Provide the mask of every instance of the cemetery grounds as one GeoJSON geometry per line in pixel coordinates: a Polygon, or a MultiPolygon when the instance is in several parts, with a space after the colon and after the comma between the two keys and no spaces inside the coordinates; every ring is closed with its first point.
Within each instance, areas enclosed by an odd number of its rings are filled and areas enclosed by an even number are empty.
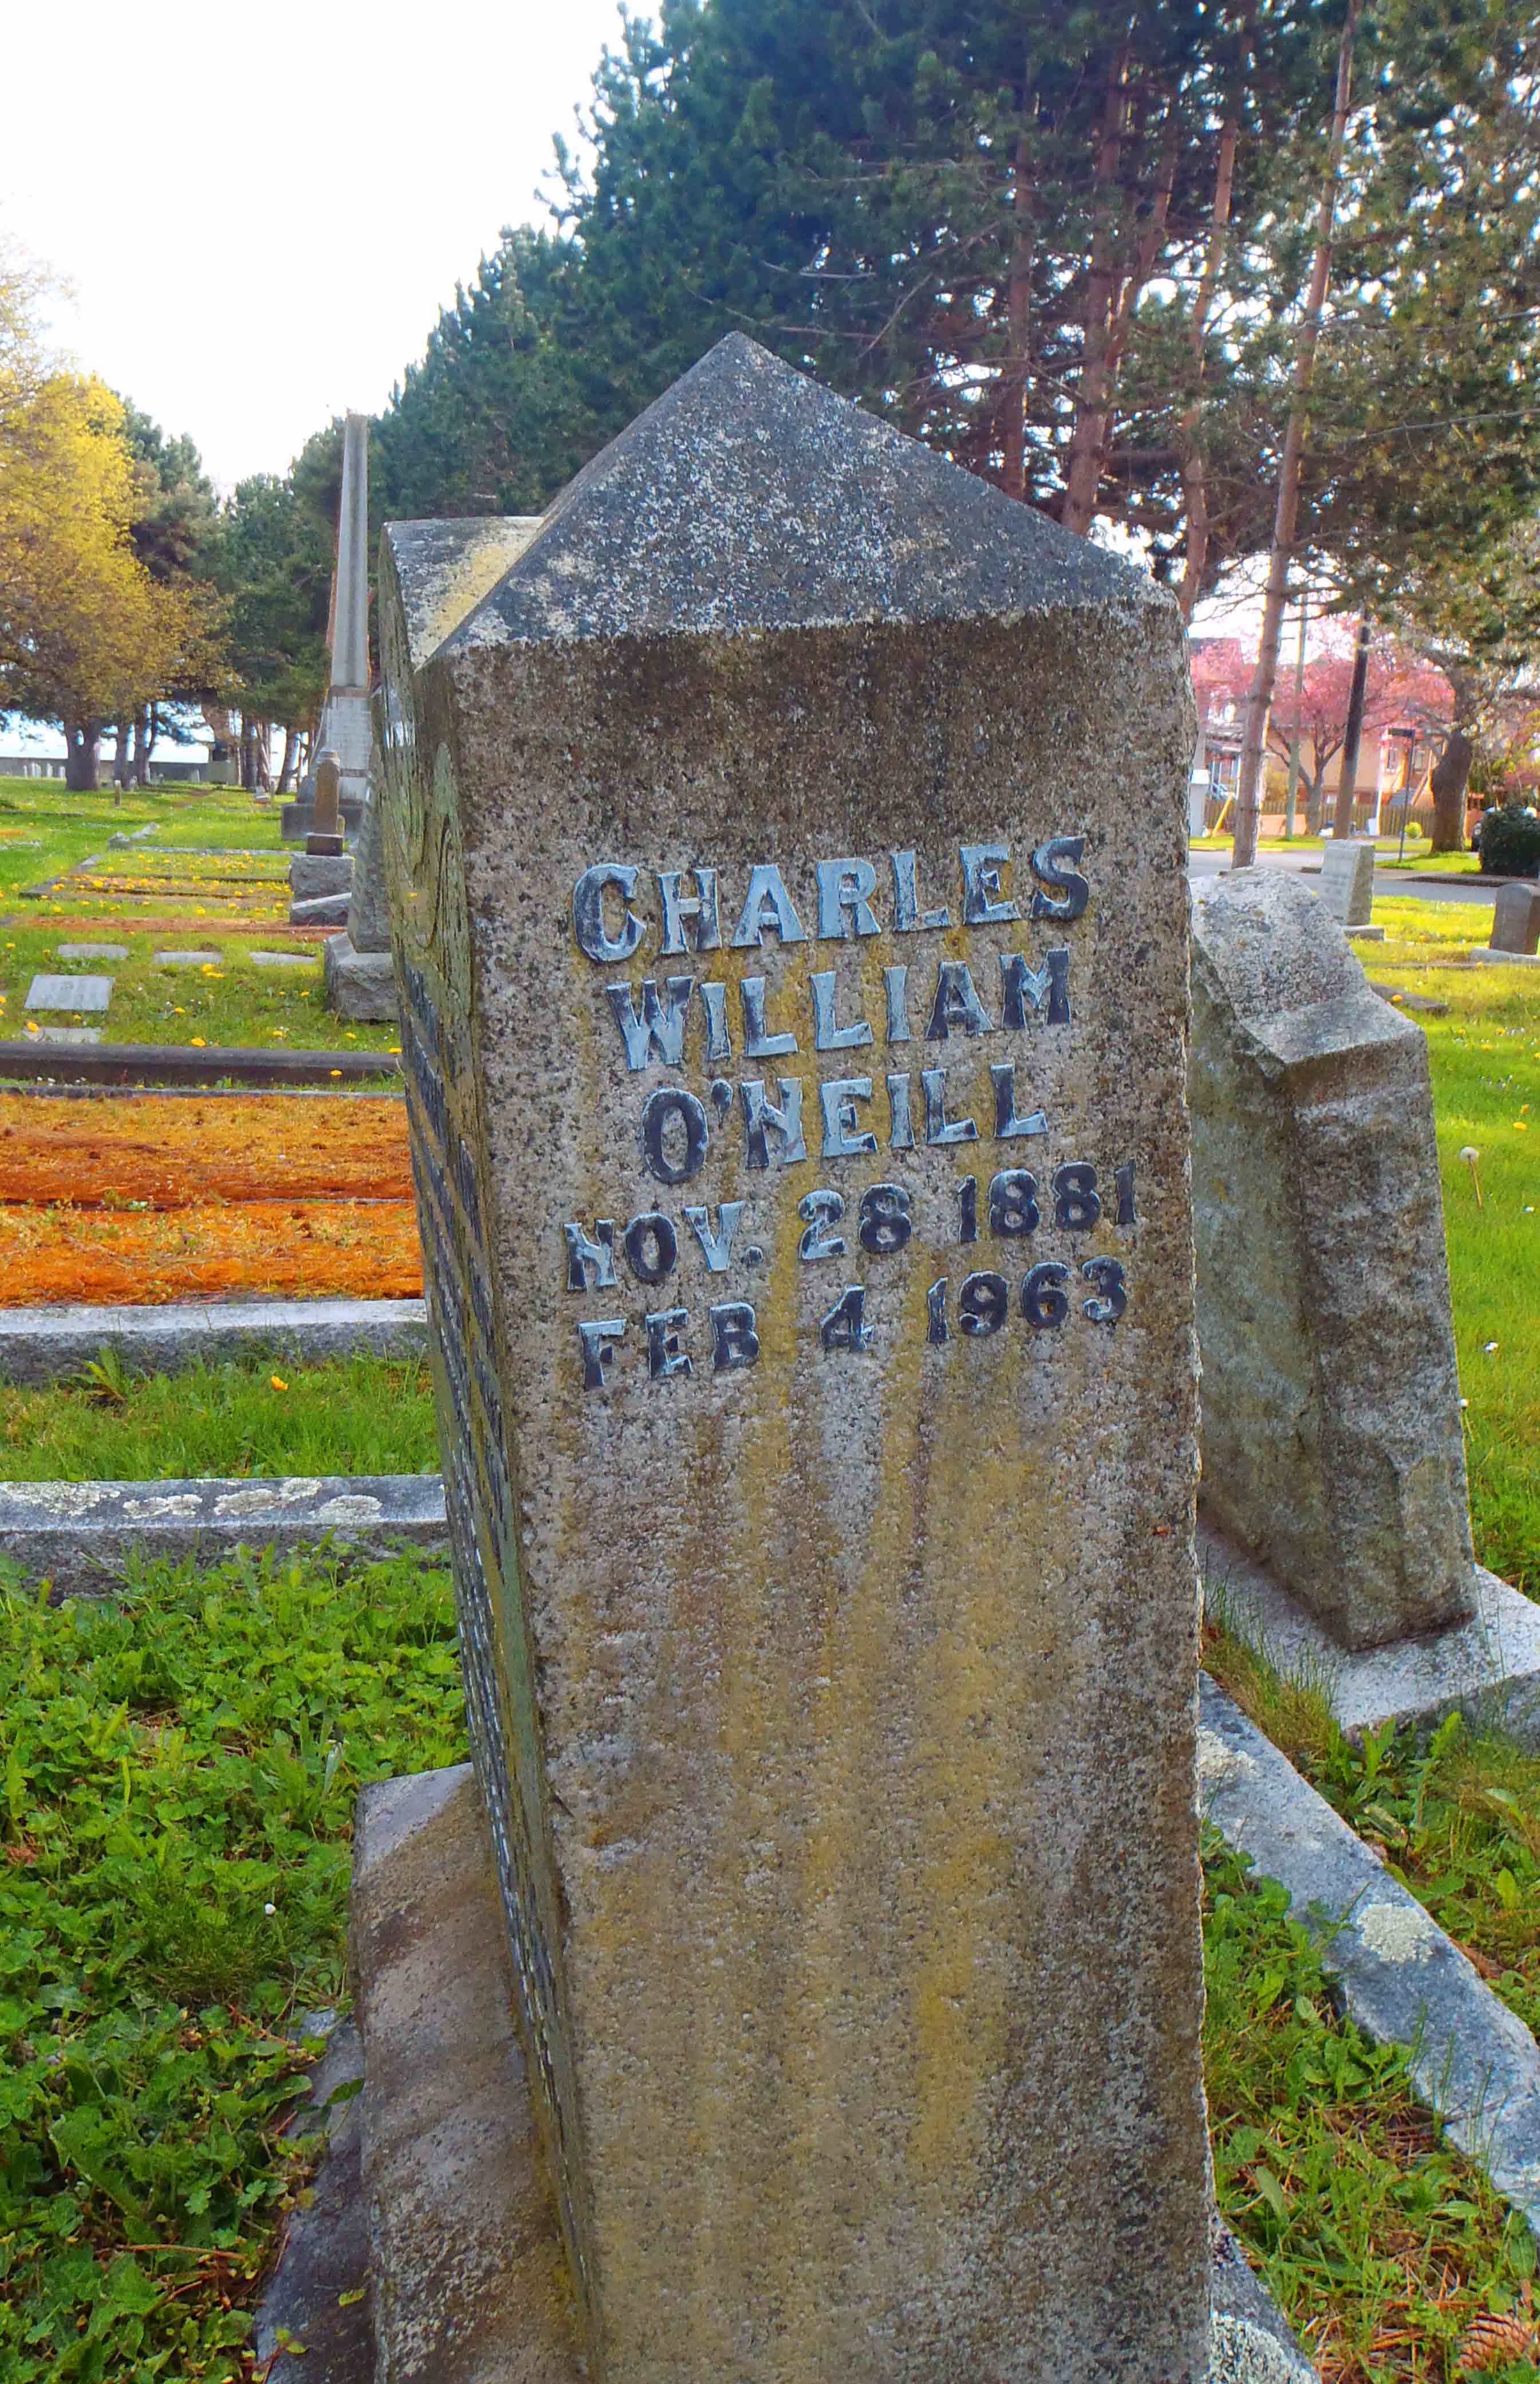
{"type": "MultiPolygon", "coordinates": [[[[130,2384],[152,2378],[256,2379],[250,2312],[319,2150],[303,2085],[319,2019],[342,2001],[352,1811],[367,1781],[462,1759],[466,1750],[448,1574],[410,1557],[350,1566],[325,1551],[204,1568],[132,1565],[120,1598],[59,1607],[8,1577],[0,1628],[0,2379],[130,2384]]],[[[1402,2058],[1337,2018],[1313,1946],[1285,1901],[1216,1844],[1207,1858],[1207,2068],[1220,2200],[1332,2384],[1454,2377],[1532,2378],[1534,2240],[1411,2096],[1402,2058]]],[[[0,1244],[7,1305],[253,1295],[415,1297],[420,1287],[402,1106],[389,1076],[347,1078],[346,1090],[59,1098],[0,1089],[0,1244]]],[[[231,788],[68,797],[56,782],[0,781],[0,1037],[93,1024],[112,1042],[374,1055],[392,1066],[394,1029],[342,1025],[320,1002],[319,935],[291,930],[277,812],[231,788]],[[35,975],[87,966],[113,977],[105,1015],[28,1017],[35,975]],[[123,959],[69,962],[59,945],[119,944],[123,959]]],[[[1509,1582],[1540,1596],[1540,1357],[1532,1325],[1540,1212],[1540,972],[1458,965],[1491,924],[1485,906],[1380,899],[1386,945],[1363,953],[1372,981],[1447,1006],[1427,1013],[1478,1557],[1509,1582]]],[[[1218,1595],[1207,1635],[1212,1670],[1417,1894],[1530,2028],[1540,2022],[1540,1760],[1447,1724],[1431,1741],[1343,1742],[1318,1690],[1280,1684],[1258,1652],[1227,1634],[1218,1595]]],[[[431,1471],[437,1452],[426,1370],[377,1359],[317,1368],[263,1360],[136,1382],[106,1353],[71,1386],[0,1390],[0,1479],[431,1471]]]]}

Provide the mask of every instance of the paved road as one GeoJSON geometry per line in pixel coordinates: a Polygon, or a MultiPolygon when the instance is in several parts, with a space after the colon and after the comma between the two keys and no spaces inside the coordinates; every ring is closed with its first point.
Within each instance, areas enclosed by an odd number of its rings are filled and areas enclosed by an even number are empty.
{"type": "MultiPolygon", "coordinates": [[[[1399,895],[1441,901],[1494,902],[1494,888],[1475,875],[1455,883],[1441,883],[1410,873],[1376,866],[1373,890],[1377,897],[1399,895]]],[[[1198,851],[1189,855],[1189,875],[1197,881],[1227,873],[1230,863],[1230,854],[1221,851],[1198,851]]],[[[1306,850],[1298,855],[1269,852],[1261,856],[1259,865],[1297,873],[1320,866],[1321,851],[1306,850]]]]}

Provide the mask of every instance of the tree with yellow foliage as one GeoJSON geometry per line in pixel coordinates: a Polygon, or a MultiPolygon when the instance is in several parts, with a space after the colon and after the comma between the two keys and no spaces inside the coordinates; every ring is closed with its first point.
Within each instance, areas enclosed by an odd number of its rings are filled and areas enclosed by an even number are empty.
{"type": "Polygon", "coordinates": [[[104,724],[129,714],[168,689],[217,681],[218,619],[201,590],[158,583],[136,558],[130,533],[139,494],[120,402],[98,380],[47,368],[31,324],[36,285],[14,259],[0,252],[0,709],[59,723],[68,742],[67,782],[77,788],[95,786],[97,749],[104,724]]]}

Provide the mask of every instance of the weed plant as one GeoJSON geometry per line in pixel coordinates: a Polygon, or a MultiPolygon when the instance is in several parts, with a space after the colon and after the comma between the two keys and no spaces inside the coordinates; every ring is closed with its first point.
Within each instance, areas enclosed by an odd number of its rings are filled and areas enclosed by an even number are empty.
{"type": "Polygon", "coordinates": [[[1529,2029],[1540,2030],[1540,1757],[1496,1732],[1472,1731],[1456,1712],[1424,1740],[1392,1724],[1351,1741],[1338,1729],[1323,1682],[1283,1677],[1261,1649],[1225,1623],[1223,1589],[1208,1589],[1205,1667],[1421,1902],[1529,2029]]]}
{"type": "MultiPolygon", "coordinates": [[[[1318,1952],[1277,1883],[1249,1877],[1244,1862],[1213,1839],[1206,1851],[1204,2058],[1218,2203],[1316,2361],[1324,2384],[1443,2384],[1454,2376],[1458,2340],[1475,2318],[1525,2310],[1537,2252],[1531,2233],[1415,2102],[1399,2050],[1376,2045],[1334,2013],[1318,1952]]],[[[1534,2384],[1535,2367],[1522,2359],[1484,2371],[1498,2384],[1534,2384]]]]}
{"type": "Polygon", "coordinates": [[[137,1574],[116,1603],[71,1600],[56,1609],[9,1574],[0,1584],[0,2373],[8,2384],[230,2384],[254,2373],[246,2347],[255,2291],[317,2145],[288,2127],[304,2090],[307,2018],[341,2000],[351,1822],[358,1789],[372,1779],[463,1758],[463,1712],[447,1575],[409,1557],[347,1570],[326,1551],[294,1562],[241,1558],[210,1572],[155,1567],[137,1574]]]}
{"type": "Polygon", "coordinates": [[[326,1366],[295,1366],[279,1356],[252,1357],[166,1375],[133,1377],[107,1347],[78,1382],[42,1388],[0,1387],[0,1481],[147,1480],[180,1477],[414,1473],[435,1471],[440,1460],[427,1365],[361,1355],[326,1366]]]}

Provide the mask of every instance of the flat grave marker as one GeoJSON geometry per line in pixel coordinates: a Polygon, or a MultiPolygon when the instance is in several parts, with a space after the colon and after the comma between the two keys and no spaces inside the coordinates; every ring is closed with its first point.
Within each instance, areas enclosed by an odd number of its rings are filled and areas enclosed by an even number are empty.
{"type": "Polygon", "coordinates": [[[92,960],[108,960],[120,961],[129,958],[129,948],[113,943],[81,942],[60,944],[56,950],[56,956],[61,962],[71,962],[92,960]]]}
{"type": "Polygon", "coordinates": [[[23,1006],[30,1011],[56,1011],[88,1014],[106,1012],[115,980],[99,975],[63,975],[41,973],[33,976],[23,1006]]]}

